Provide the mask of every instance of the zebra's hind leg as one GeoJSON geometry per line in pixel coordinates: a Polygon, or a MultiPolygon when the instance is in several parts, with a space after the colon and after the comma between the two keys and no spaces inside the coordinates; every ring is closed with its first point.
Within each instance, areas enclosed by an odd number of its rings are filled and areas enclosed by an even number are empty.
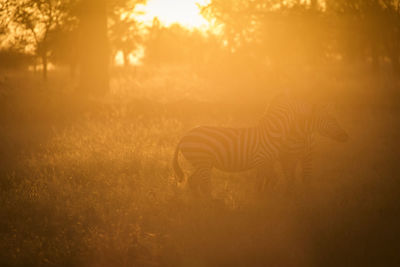
{"type": "Polygon", "coordinates": [[[296,182],[296,171],[297,161],[294,159],[290,157],[282,157],[280,161],[281,163],[283,173],[285,177],[285,187],[287,191],[291,191],[294,187],[296,182]]]}
{"type": "Polygon", "coordinates": [[[196,168],[195,172],[188,178],[188,182],[190,189],[194,195],[198,196],[202,195],[206,197],[210,197],[211,199],[211,166],[205,165],[207,166],[201,166],[196,168]]]}
{"type": "Polygon", "coordinates": [[[274,174],[274,170],[273,165],[272,163],[264,163],[264,164],[256,168],[256,180],[255,187],[257,194],[261,195],[265,190],[271,189],[272,183],[271,184],[271,179],[274,174]]]}

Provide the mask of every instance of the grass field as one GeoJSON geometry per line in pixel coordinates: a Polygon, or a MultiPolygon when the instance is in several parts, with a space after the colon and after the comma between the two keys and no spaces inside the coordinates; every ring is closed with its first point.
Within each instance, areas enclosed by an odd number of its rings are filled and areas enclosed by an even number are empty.
{"type": "MultiPolygon", "coordinates": [[[[201,78],[186,68],[173,67],[157,70],[138,70],[134,76],[118,72],[113,74],[110,94],[100,99],[88,99],[73,91],[74,85],[60,73],[50,73],[51,79],[45,86],[31,73],[5,74],[0,83],[1,120],[0,143],[0,266],[400,266],[400,200],[400,172],[398,167],[400,155],[399,100],[400,82],[383,74],[372,74],[364,70],[327,70],[305,74],[295,81],[283,84],[267,75],[263,84],[248,80],[201,78]],[[236,174],[214,171],[213,176],[213,191],[216,201],[201,201],[194,198],[186,189],[176,185],[171,165],[175,145],[184,132],[197,125],[245,126],[254,124],[261,115],[266,104],[283,86],[290,86],[293,91],[312,101],[334,100],[338,105],[338,118],[350,136],[350,140],[343,144],[319,137],[315,157],[314,177],[307,186],[296,183],[293,191],[287,193],[281,175],[268,174],[273,185],[260,196],[256,194],[253,171],[236,174]]],[[[190,168],[181,157],[180,161],[188,175],[190,168]]]]}

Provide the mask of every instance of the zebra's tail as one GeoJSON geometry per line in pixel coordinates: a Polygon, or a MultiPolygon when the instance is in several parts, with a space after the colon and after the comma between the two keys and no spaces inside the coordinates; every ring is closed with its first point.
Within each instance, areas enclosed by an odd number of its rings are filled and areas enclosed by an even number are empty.
{"type": "Polygon", "coordinates": [[[179,183],[181,183],[182,182],[184,178],[184,174],[179,164],[178,159],[179,152],[180,148],[180,144],[179,142],[175,150],[173,161],[173,168],[175,173],[175,177],[176,177],[179,183]]]}

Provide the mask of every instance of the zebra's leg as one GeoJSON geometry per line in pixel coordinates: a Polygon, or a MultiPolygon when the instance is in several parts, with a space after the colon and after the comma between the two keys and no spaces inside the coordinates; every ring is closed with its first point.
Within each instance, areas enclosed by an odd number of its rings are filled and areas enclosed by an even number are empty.
{"type": "Polygon", "coordinates": [[[266,162],[258,167],[257,166],[256,173],[256,179],[255,188],[257,193],[261,193],[268,189],[271,183],[271,178],[274,173],[273,163],[271,162],[266,162]]]}
{"type": "Polygon", "coordinates": [[[280,163],[281,161],[282,170],[286,180],[286,188],[290,188],[293,187],[294,184],[296,179],[296,172],[297,160],[292,157],[281,157],[280,163]]]}
{"type": "Polygon", "coordinates": [[[199,180],[200,188],[200,189],[204,197],[209,198],[213,197],[212,196],[211,179],[211,167],[203,167],[200,172],[199,175],[200,182],[199,180]]]}
{"type": "Polygon", "coordinates": [[[197,178],[199,174],[200,169],[198,167],[188,178],[188,183],[190,190],[194,195],[198,196],[199,194],[199,187],[198,178],[197,178]]]}
{"type": "Polygon", "coordinates": [[[300,161],[301,167],[301,180],[302,184],[307,184],[311,181],[312,169],[312,153],[314,145],[314,140],[312,135],[307,135],[306,139],[305,140],[304,147],[300,161]]]}
{"type": "Polygon", "coordinates": [[[197,196],[201,194],[205,196],[211,196],[211,166],[206,165],[208,166],[199,166],[195,171],[188,179],[189,186],[192,192],[197,196]]]}
{"type": "Polygon", "coordinates": [[[312,155],[311,151],[307,151],[303,156],[301,160],[301,175],[302,183],[304,184],[308,184],[310,181],[311,183],[312,171],[312,155]]]}

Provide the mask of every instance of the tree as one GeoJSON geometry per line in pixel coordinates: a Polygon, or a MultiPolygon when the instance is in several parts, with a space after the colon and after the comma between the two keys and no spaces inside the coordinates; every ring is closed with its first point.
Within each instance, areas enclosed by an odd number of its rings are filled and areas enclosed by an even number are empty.
{"type": "Polygon", "coordinates": [[[57,66],[68,66],[70,71],[70,77],[74,79],[77,71],[79,56],[78,54],[79,50],[77,47],[79,40],[77,25],[73,27],[69,28],[64,27],[55,31],[51,32],[50,38],[49,45],[51,49],[51,56],[50,58],[51,62],[57,66]]]}
{"type": "Polygon", "coordinates": [[[352,1],[340,0],[326,0],[328,10],[333,13],[343,21],[344,27],[340,29],[342,35],[340,39],[343,47],[342,51],[344,55],[353,60],[360,60],[371,59],[373,68],[378,70],[379,64],[383,58],[389,58],[393,69],[396,73],[400,71],[400,14],[400,1],[394,0],[356,0],[352,1]]]}
{"type": "Polygon", "coordinates": [[[136,21],[135,16],[140,13],[134,12],[136,4],[142,3],[139,1],[128,1],[124,3],[119,3],[113,6],[112,10],[109,16],[109,33],[110,41],[112,48],[112,59],[118,51],[121,51],[123,55],[124,65],[125,67],[129,65],[129,54],[138,48],[143,42],[143,28],[140,22],[136,21]]]}
{"type": "Polygon", "coordinates": [[[73,1],[41,0],[22,0],[18,1],[6,2],[4,4],[7,15],[10,19],[8,27],[16,37],[19,38],[28,44],[28,47],[32,47],[35,55],[41,59],[43,79],[46,80],[47,78],[48,60],[50,52],[49,41],[51,33],[68,22],[70,18],[69,15],[69,10],[73,4],[73,1]]]}
{"type": "Polygon", "coordinates": [[[381,63],[389,59],[395,72],[400,71],[400,0],[327,0],[323,1],[315,0],[304,1],[298,0],[256,0],[248,1],[212,0],[203,10],[203,15],[215,21],[221,25],[225,45],[232,54],[240,54],[249,58],[256,58],[260,62],[284,66],[289,69],[291,66],[310,65],[328,60],[344,60],[350,62],[358,62],[371,65],[376,71],[381,63]]]}
{"type": "Polygon", "coordinates": [[[79,52],[80,82],[80,90],[85,93],[93,95],[102,95],[108,91],[109,81],[108,70],[109,62],[109,47],[107,33],[107,21],[106,0],[81,0],[77,9],[77,15],[79,22],[78,32],[79,40],[77,44],[79,52]]]}
{"type": "Polygon", "coordinates": [[[330,29],[326,25],[317,1],[294,1],[264,0],[242,1],[212,0],[202,11],[203,15],[221,25],[225,46],[230,50],[231,54],[241,57],[243,61],[257,61],[259,66],[266,66],[272,64],[288,67],[306,64],[311,64],[324,59],[328,45],[327,40],[330,29]]]}
{"type": "Polygon", "coordinates": [[[77,16],[79,20],[79,41],[78,46],[79,50],[80,82],[80,88],[82,91],[92,95],[102,95],[108,92],[109,84],[109,74],[108,74],[110,54],[111,50],[109,41],[107,20],[115,9],[129,5],[133,6],[137,3],[145,1],[141,0],[81,0],[77,10],[77,16]]]}

